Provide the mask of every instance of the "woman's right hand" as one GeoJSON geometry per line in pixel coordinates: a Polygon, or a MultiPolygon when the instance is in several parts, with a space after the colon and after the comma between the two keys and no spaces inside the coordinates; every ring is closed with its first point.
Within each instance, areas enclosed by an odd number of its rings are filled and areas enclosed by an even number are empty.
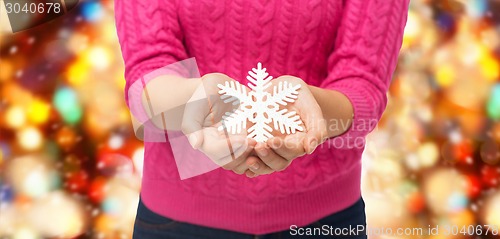
{"type": "Polygon", "coordinates": [[[216,73],[212,73],[203,76],[200,84],[186,105],[182,121],[182,131],[187,137],[192,147],[201,151],[215,163],[227,170],[231,170],[238,174],[244,174],[248,167],[244,160],[251,155],[256,144],[255,140],[246,138],[246,130],[239,134],[231,134],[225,129],[219,130],[223,115],[236,109],[240,104],[226,103],[220,98],[218,84],[222,84],[233,81],[238,84],[238,82],[224,74],[216,73]]]}

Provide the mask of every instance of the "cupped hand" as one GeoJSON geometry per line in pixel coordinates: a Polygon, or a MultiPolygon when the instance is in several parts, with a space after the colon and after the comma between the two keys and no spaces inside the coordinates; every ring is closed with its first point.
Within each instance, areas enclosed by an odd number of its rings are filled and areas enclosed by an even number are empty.
{"type": "Polygon", "coordinates": [[[323,117],[321,109],[313,95],[304,81],[299,78],[291,76],[283,76],[271,81],[273,87],[268,88],[271,90],[282,82],[292,83],[294,85],[300,84],[299,95],[294,103],[289,103],[285,106],[281,106],[291,111],[295,111],[300,117],[305,127],[304,132],[297,132],[290,135],[286,135],[277,130],[273,131],[274,138],[268,139],[266,143],[258,143],[255,147],[256,155],[251,155],[247,158],[246,163],[250,169],[245,172],[247,176],[252,177],[259,175],[269,174],[277,171],[281,171],[287,168],[293,160],[305,154],[311,154],[319,144],[323,143],[327,138],[326,122],[323,117]]]}
{"type": "Polygon", "coordinates": [[[240,84],[226,75],[218,73],[214,73],[203,76],[200,84],[189,101],[186,105],[182,121],[182,131],[188,138],[189,142],[194,149],[198,149],[202,152],[215,163],[227,170],[231,170],[238,174],[242,174],[249,168],[244,162],[252,152],[256,144],[255,140],[248,139],[245,131],[238,134],[232,134],[221,127],[222,116],[227,112],[231,112],[238,108],[238,104],[233,102],[226,103],[220,98],[218,84],[224,84],[227,82],[240,84]]]}

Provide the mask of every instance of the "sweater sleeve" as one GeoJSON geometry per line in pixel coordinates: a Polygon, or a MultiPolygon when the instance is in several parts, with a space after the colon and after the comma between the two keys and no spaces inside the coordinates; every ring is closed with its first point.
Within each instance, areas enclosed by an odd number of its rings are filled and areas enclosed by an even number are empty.
{"type": "MultiPolygon", "coordinates": [[[[183,42],[183,33],[180,26],[177,11],[177,0],[150,0],[146,1],[142,0],[115,0],[115,17],[118,35],[119,40],[125,65],[125,77],[126,81],[125,92],[125,98],[129,107],[133,104],[141,104],[138,102],[129,102],[129,94],[142,93],[142,87],[133,87],[141,90],[140,92],[129,92],[129,90],[135,82],[142,79],[145,75],[168,65],[178,62],[187,58],[187,54],[183,42]]],[[[140,100],[142,97],[132,97],[136,100],[140,100]]]]}
{"type": "MultiPolygon", "coordinates": [[[[409,0],[344,0],[343,16],[337,34],[334,50],[328,58],[328,75],[321,85],[322,88],[335,90],[345,94],[352,104],[354,111],[354,117],[350,128],[343,134],[330,140],[335,140],[335,147],[342,148],[363,147],[365,136],[375,128],[387,104],[387,93],[397,61],[407,17],[409,0]]],[[[345,125],[345,122],[338,122],[338,126],[345,125]]]]}

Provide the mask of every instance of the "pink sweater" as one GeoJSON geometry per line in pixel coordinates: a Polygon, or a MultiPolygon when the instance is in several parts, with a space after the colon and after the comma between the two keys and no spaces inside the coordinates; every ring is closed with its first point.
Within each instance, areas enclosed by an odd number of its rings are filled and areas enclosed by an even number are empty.
{"type": "Polygon", "coordinates": [[[374,129],[386,106],[386,94],[396,65],[407,15],[409,0],[211,0],[115,0],[116,21],[125,65],[126,90],[143,75],[162,67],[192,57],[196,58],[201,73],[222,72],[246,85],[246,73],[260,61],[272,76],[293,75],[301,78],[308,84],[342,92],[350,99],[354,108],[354,121],[350,129],[343,135],[329,140],[322,145],[312,154],[297,159],[284,171],[251,179],[220,168],[205,174],[185,180],[180,180],[169,143],[145,143],[145,157],[141,196],[144,203],[155,212],[178,221],[252,234],[262,234],[288,229],[292,224],[303,226],[352,205],[360,196],[361,157],[364,147],[364,137],[374,129]]]}

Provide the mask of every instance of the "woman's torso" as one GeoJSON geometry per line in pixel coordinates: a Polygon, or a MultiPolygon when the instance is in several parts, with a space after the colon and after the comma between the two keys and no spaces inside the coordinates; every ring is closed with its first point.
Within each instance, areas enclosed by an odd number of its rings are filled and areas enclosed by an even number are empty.
{"type": "Polygon", "coordinates": [[[261,0],[257,1],[239,0],[179,0],[178,9],[180,23],[185,39],[184,43],[189,56],[196,57],[201,75],[212,72],[222,72],[245,84],[247,72],[260,61],[273,77],[284,75],[294,75],[313,85],[318,85],[321,80],[325,78],[327,73],[326,69],[328,55],[333,51],[336,34],[342,13],[342,0],[283,0],[277,1],[261,0]]]}

